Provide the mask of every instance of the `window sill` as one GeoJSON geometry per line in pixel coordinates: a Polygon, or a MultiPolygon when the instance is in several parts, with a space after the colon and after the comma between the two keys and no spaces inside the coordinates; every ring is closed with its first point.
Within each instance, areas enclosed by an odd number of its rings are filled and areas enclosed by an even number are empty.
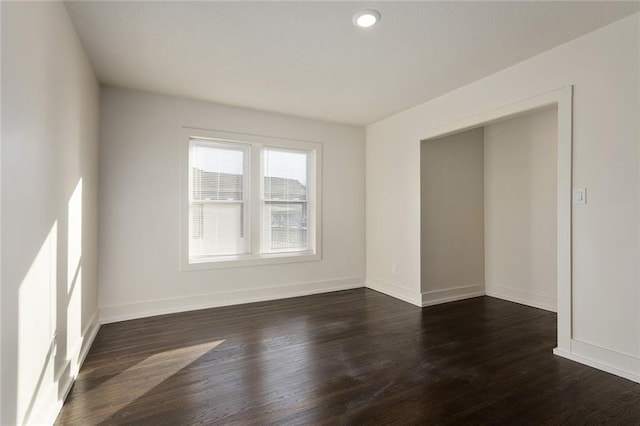
{"type": "Polygon", "coordinates": [[[291,263],[316,261],[321,259],[321,255],[317,253],[316,254],[307,251],[295,253],[273,253],[261,255],[238,255],[224,256],[204,258],[196,260],[183,260],[181,267],[181,271],[188,271],[229,268],[291,263]]]}

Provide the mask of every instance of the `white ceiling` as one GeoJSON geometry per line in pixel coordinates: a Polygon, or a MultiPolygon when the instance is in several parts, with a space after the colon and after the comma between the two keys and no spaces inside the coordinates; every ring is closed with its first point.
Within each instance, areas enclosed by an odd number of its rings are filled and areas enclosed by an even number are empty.
{"type": "Polygon", "coordinates": [[[131,88],[330,121],[361,125],[368,124],[448,92],[640,10],[640,2],[334,2],[160,2],[66,1],[69,13],[101,82],[106,85],[131,88]],[[372,6],[383,14],[380,24],[367,30],[357,29],[352,23],[353,13],[372,6]]]}

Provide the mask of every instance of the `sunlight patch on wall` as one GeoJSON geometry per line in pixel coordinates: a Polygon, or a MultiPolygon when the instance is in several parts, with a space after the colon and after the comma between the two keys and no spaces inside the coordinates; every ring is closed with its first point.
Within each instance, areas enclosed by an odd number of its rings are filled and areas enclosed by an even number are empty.
{"type": "Polygon", "coordinates": [[[68,202],[68,214],[67,279],[67,308],[66,312],[67,324],[66,336],[67,340],[67,357],[70,361],[71,373],[74,378],[77,374],[79,367],[79,355],[81,350],[82,336],[82,269],[81,265],[82,255],[82,207],[83,203],[82,178],[80,178],[68,202]]]}
{"type": "Polygon", "coordinates": [[[57,255],[57,230],[58,224],[54,223],[19,287],[17,336],[18,348],[17,389],[17,415],[18,423],[24,423],[39,396],[49,389],[41,389],[42,384],[49,385],[54,382],[54,368],[52,359],[55,354],[57,255]]]}
{"type": "Polygon", "coordinates": [[[80,266],[82,251],[82,177],[78,182],[68,202],[68,254],[67,263],[68,267],[67,272],[67,292],[69,293],[74,283],[76,273],[80,266]]]}

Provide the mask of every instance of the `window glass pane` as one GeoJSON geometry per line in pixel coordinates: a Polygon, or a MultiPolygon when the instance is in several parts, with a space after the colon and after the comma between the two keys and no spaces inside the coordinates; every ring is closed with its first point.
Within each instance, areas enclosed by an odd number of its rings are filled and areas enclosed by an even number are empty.
{"type": "Polygon", "coordinates": [[[306,249],[308,245],[307,209],[307,202],[286,202],[286,203],[267,201],[264,207],[264,221],[265,225],[264,234],[265,247],[266,251],[293,251],[306,249]]]}
{"type": "Polygon", "coordinates": [[[192,182],[192,200],[243,200],[243,192],[244,150],[200,145],[192,145],[191,156],[192,182]]]}
{"type": "Polygon", "coordinates": [[[307,168],[308,152],[288,151],[266,148],[263,150],[264,190],[263,219],[263,252],[284,251],[299,251],[308,248],[308,207],[307,168]]]}
{"type": "Polygon", "coordinates": [[[307,153],[286,151],[265,148],[263,153],[264,161],[264,196],[266,200],[307,200],[307,153]]]}

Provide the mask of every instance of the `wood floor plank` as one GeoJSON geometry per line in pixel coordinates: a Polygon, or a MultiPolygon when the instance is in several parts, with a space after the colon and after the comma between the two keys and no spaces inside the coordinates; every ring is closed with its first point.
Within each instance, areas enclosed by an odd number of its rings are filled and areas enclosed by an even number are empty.
{"type": "Polygon", "coordinates": [[[226,425],[391,424],[640,424],[640,385],[553,355],[556,331],[556,314],[488,297],[482,297],[421,309],[371,290],[359,289],[304,297],[182,313],[103,325],[57,420],[58,425],[116,424],[162,425],[222,424],[226,425]]]}

